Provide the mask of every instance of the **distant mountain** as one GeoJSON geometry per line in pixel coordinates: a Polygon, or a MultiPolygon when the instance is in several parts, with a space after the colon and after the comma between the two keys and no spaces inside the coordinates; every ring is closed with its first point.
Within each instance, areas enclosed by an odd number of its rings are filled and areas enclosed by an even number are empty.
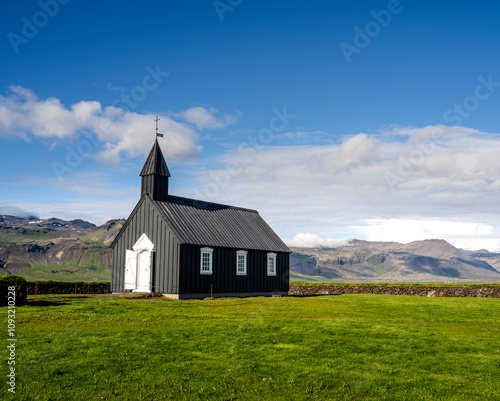
{"type": "MultiPolygon", "coordinates": [[[[293,248],[291,256],[291,280],[327,282],[429,282],[500,281],[500,254],[481,250],[473,252],[455,248],[444,240],[426,240],[404,244],[393,242],[371,242],[351,239],[346,245],[333,249],[293,248]]],[[[0,274],[18,274],[30,280],[110,280],[111,253],[109,246],[126,220],[111,220],[99,227],[80,219],[75,220],[24,218],[8,215],[0,215],[0,274]]]]}
{"type": "Polygon", "coordinates": [[[6,215],[0,215],[0,225],[7,226],[20,227],[24,226],[43,227],[52,227],[72,229],[85,229],[89,228],[96,227],[96,225],[79,219],[68,221],[56,218],[45,219],[41,219],[34,217],[26,217],[26,218],[14,216],[6,215]]]}
{"type": "Polygon", "coordinates": [[[109,246],[126,220],[112,220],[99,227],[91,223],[79,219],[68,221],[55,218],[45,219],[22,218],[14,216],[0,215],[0,274],[17,274],[31,280],[65,280],[69,281],[84,280],[110,280],[111,253],[109,246]]]}
{"type": "Polygon", "coordinates": [[[471,252],[456,248],[444,240],[433,240],[417,241],[406,244],[391,242],[372,242],[357,240],[351,240],[347,245],[332,249],[293,248],[291,258],[291,279],[308,281],[383,282],[429,282],[500,281],[500,254],[492,253],[485,251],[471,252]]]}

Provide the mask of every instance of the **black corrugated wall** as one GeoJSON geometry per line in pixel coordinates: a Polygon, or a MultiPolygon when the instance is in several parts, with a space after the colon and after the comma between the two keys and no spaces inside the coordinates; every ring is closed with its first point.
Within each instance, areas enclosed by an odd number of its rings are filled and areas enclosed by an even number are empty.
{"type": "Polygon", "coordinates": [[[139,207],[127,222],[127,226],[113,249],[113,255],[111,288],[113,292],[124,292],[125,253],[127,249],[132,250],[132,247],[144,232],[155,245],[154,254],[155,259],[153,277],[153,292],[164,293],[170,293],[173,285],[175,290],[179,285],[179,255],[180,245],[170,229],[157,211],[153,204],[147,198],[143,198],[139,207]]]}
{"type": "Polygon", "coordinates": [[[289,288],[289,254],[276,252],[276,276],[267,276],[267,251],[254,251],[248,250],[247,259],[247,275],[236,275],[236,252],[240,249],[218,248],[213,246],[212,275],[200,274],[201,246],[187,245],[180,245],[180,293],[209,293],[213,284],[213,293],[279,292],[287,292],[289,288]]]}

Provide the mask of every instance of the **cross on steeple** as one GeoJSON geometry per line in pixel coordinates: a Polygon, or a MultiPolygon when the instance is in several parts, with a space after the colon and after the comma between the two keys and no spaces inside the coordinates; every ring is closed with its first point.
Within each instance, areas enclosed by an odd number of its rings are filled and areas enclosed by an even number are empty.
{"type": "Polygon", "coordinates": [[[156,137],[159,138],[157,137],[162,137],[163,139],[163,134],[159,133],[158,132],[158,121],[160,120],[158,116],[157,115],[155,120],[154,120],[156,124],[156,137]]]}

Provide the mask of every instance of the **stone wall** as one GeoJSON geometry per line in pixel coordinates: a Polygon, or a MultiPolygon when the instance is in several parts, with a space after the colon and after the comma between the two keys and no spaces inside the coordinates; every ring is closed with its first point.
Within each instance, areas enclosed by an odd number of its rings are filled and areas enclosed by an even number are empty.
{"type": "MultiPolygon", "coordinates": [[[[307,296],[320,295],[365,294],[402,295],[436,297],[481,297],[500,298],[500,285],[468,286],[431,286],[423,285],[415,286],[407,285],[403,286],[395,285],[313,285],[309,286],[299,285],[290,285],[289,295],[307,296]]],[[[110,283],[103,282],[95,283],[86,283],[80,282],[76,283],[66,282],[28,282],[26,283],[15,283],[17,300],[24,302],[26,299],[26,294],[32,295],[51,294],[75,294],[75,283],[76,285],[76,294],[103,294],[110,293],[110,283]]],[[[1,289],[0,293],[7,293],[5,284],[5,290],[1,284],[1,289]]]]}
{"type": "Polygon", "coordinates": [[[317,295],[363,294],[405,295],[436,297],[483,297],[500,298],[500,285],[470,286],[409,286],[387,285],[316,285],[312,286],[290,285],[289,295],[300,295],[304,296],[317,295]]]}
{"type": "Polygon", "coordinates": [[[64,282],[27,282],[27,291],[29,295],[54,294],[105,294],[110,292],[110,283],[106,282],[92,283],[76,282],[78,283],[64,282]]]}

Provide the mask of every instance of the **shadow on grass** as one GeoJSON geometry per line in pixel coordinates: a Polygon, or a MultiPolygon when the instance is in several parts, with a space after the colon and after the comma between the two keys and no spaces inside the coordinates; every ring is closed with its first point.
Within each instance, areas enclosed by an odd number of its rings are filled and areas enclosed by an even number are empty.
{"type": "Polygon", "coordinates": [[[31,306],[59,306],[67,304],[71,302],[72,300],[79,299],[89,298],[90,297],[82,296],[77,296],[75,297],[55,298],[51,298],[35,299],[37,298],[28,299],[26,304],[24,305],[31,306]]]}
{"type": "Polygon", "coordinates": [[[41,300],[35,300],[33,301],[29,301],[24,305],[31,306],[61,306],[68,303],[67,301],[59,301],[53,302],[55,301],[41,300]]]}

